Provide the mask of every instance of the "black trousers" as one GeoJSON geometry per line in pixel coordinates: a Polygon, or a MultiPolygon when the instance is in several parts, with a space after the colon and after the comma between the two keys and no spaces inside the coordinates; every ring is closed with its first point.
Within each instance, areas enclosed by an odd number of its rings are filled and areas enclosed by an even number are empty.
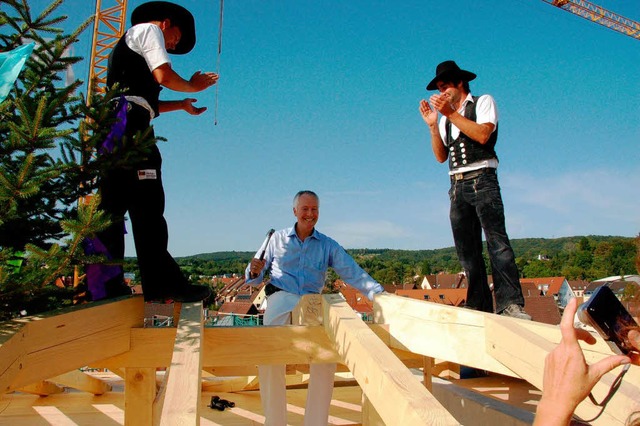
{"type": "MultiPolygon", "coordinates": [[[[125,228],[124,217],[128,211],[135,244],[143,291],[146,300],[168,297],[177,289],[188,284],[188,281],[168,251],[168,228],[164,217],[165,199],[161,171],[162,159],[158,148],[154,144],[150,153],[145,157],[123,167],[111,170],[100,179],[99,186],[101,201],[99,208],[110,215],[112,222],[109,228],[98,234],[98,238],[103,242],[114,260],[123,259],[125,250],[124,234],[125,228]]],[[[133,138],[137,131],[146,130],[150,125],[150,116],[147,110],[135,104],[130,104],[131,108],[127,113],[127,122],[125,134],[128,138],[133,138]]]]}

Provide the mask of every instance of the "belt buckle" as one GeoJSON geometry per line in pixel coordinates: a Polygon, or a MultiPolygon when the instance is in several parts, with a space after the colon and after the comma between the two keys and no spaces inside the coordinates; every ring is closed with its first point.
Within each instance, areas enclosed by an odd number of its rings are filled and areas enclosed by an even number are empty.
{"type": "Polygon", "coordinates": [[[458,181],[463,180],[464,176],[464,174],[462,173],[455,173],[453,176],[455,181],[458,181]]]}

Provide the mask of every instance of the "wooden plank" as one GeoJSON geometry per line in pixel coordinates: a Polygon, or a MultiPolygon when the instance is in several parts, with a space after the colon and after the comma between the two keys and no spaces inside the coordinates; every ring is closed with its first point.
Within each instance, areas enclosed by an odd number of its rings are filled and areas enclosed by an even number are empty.
{"type": "Polygon", "coordinates": [[[153,420],[153,403],[156,396],[156,372],[155,368],[127,368],[125,371],[125,385],[124,389],[125,411],[125,426],[140,426],[151,425],[153,420]]]}
{"type": "Polygon", "coordinates": [[[432,393],[433,389],[433,381],[432,377],[433,375],[434,359],[430,357],[424,357],[423,364],[423,383],[426,388],[432,393]]]}
{"type": "Polygon", "coordinates": [[[362,397],[362,426],[385,426],[385,423],[371,402],[363,392],[362,397]]]}
{"type": "Polygon", "coordinates": [[[377,323],[388,324],[391,336],[389,346],[415,353],[509,376],[514,376],[513,372],[487,354],[484,334],[485,320],[496,315],[467,309],[459,308],[388,294],[381,294],[375,296],[374,307],[374,317],[377,323]]]}
{"type": "Polygon", "coordinates": [[[249,376],[257,376],[258,372],[257,365],[247,365],[245,366],[236,366],[226,367],[222,366],[210,367],[204,367],[202,371],[209,373],[214,376],[219,377],[226,377],[249,376]]]}
{"type": "Polygon", "coordinates": [[[101,395],[112,390],[112,386],[107,383],[93,376],[84,373],[78,370],[74,370],[48,379],[52,382],[60,384],[67,387],[91,393],[95,395],[101,395]]]}
{"type": "Polygon", "coordinates": [[[33,394],[41,396],[47,396],[55,394],[63,393],[65,391],[64,387],[50,381],[41,381],[36,383],[22,387],[19,390],[20,392],[33,394]]]}
{"type": "MultiPolygon", "coordinates": [[[[242,367],[261,364],[303,364],[313,362],[339,362],[339,358],[322,326],[267,326],[263,327],[213,327],[205,329],[203,344],[203,367],[242,367]],[[247,351],[247,342],[251,342],[251,347],[260,348],[260,351],[247,351]]],[[[128,352],[92,364],[93,368],[108,365],[112,368],[119,367],[168,367],[173,353],[173,343],[176,333],[176,328],[131,329],[131,346],[128,352]]]]}
{"type": "Polygon", "coordinates": [[[324,320],[323,315],[322,295],[318,294],[309,294],[302,297],[292,312],[292,325],[321,326],[324,320]]]}
{"type": "MultiPolygon", "coordinates": [[[[496,317],[487,321],[486,334],[487,352],[499,361],[538,388],[542,389],[545,356],[556,347],[557,343],[552,342],[528,329],[520,323],[507,318],[496,317]]],[[[640,367],[632,366],[621,386],[609,403],[601,417],[590,424],[597,425],[624,425],[629,414],[640,409],[640,382],[636,380],[640,367]]],[[[593,392],[597,400],[603,400],[620,369],[619,368],[610,373],[605,375],[594,388],[593,392]]],[[[587,398],[576,410],[577,415],[585,419],[593,417],[599,412],[599,408],[592,405],[587,398]]],[[[592,351],[589,345],[582,345],[587,362],[592,363],[611,354],[610,351],[604,354],[597,351],[592,351]]]]}
{"type": "Polygon", "coordinates": [[[246,387],[252,385],[256,376],[244,376],[242,377],[235,377],[220,379],[215,378],[203,380],[202,385],[202,392],[236,392],[248,389],[246,387]]]}
{"type": "MultiPolygon", "coordinates": [[[[341,362],[323,326],[267,326],[265,327],[209,327],[204,329],[203,354],[203,366],[213,374],[220,375],[255,375],[257,364],[302,364],[332,362],[341,362]],[[246,351],[246,343],[250,341],[253,347],[259,347],[261,351],[246,351]],[[243,373],[244,369],[252,370],[243,373]],[[220,370],[219,374],[213,370],[220,370]]],[[[168,367],[171,361],[176,328],[133,328],[131,332],[130,351],[90,364],[96,368],[104,367],[113,371],[125,367],[168,367]]],[[[422,368],[422,355],[412,353],[405,350],[392,348],[393,352],[409,367],[422,368]]],[[[387,344],[390,340],[389,325],[370,324],[369,327],[387,344]]]]}
{"type": "Polygon", "coordinates": [[[199,425],[200,416],[199,412],[201,388],[203,325],[204,316],[202,302],[183,303],[180,314],[171,365],[166,378],[166,392],[160,421],[160,425],[168,426],[191,425],[199,425]]]}
{"type": "Polygon", "coordinates": [[[344,363],[349,367],[354,377],[384,422],[389,425],[457,425],[458,423],[413,375],[389,349],[367,326],[340,295],[323,295],[324,325],[344,363]]]}
{"type": "Polygon", "coordinates": [[[0,392],[5,392],[85,366],[101,359],[125,352],[129,349],[131,327],[143,326],[143,299],[139,297],[129,297],[123,300],[107,303],[88,304],[86,308],[68,309],[57,315],[58,311],[24,319],[20,321],[21,327],[8,327],[12,330],[5,335],[5,342],[0,348],[0,392]]]}
{"type": "Polygon", "coordinates": [[[122,368],[118,366],[113,366],[108,364],[101,361],[100,364],[101,364],[101,368],[107,369],[108,370],[119,377],[123,379],[125,378],[125,373],[124,368],[122,368]]]}

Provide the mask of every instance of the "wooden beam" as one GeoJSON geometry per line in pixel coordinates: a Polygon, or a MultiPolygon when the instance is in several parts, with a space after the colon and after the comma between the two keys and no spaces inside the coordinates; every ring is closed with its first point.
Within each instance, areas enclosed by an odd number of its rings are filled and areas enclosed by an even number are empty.
{"type": "Polygon", "coordinates": [[[156,396],[156,372],[155,368],[127,368],[125,371],[125,384],[124,388],[125,404],[125,426],[141,426],[152,425],[153,419],[153,403],[156,396]]]}
{"type": "MultiPolygon", "coordinates": [[[[263,327],[209,327],[204,330],[203,351],[203,367],[242,367],[261,364],[303,364],[313,362],[323,363],[340,361],[322,326],[265,326],[263,327]],[[260,351],[247,351],[247,341],[253,347],[260,348],[260,351]]],[[[173,344],[176,334],[176,328],[131,329],[131,346],[129,351],[93,364],[96,368],[108,365],[112,368],[121,367],[169,367],[173,351],[173,344]]]]}
{"type": "Polygon", "coordinates": [[[123,379],[125,378],[125,373],[124,368],[113,366],[108,364],[101,361],[101,363],[100,361],[101,367],[99,368],[103,368],[108,370],[117,376],[123,379]]]}
{"type": "Polygon", "coordinates": [[[199,425],[200,417],[199,413],[201,390],[203,324],[203,310],[202,301],[193,303],[183,303],[178,323],[174,349],[170,368],[166,378],[166,392],[161,415],[160,424],[165,426],[188,425],[199,425]]]}
{"type": "Polygon", "coordinates": [[[431,394],[433,391],[433,375],[434,359],[430,357],[424,357],[423,364],[423,384],[429,391],[431,394]]]}
{"type": "Polygon", "coordinates": [[[384,422],[389,425],[457,425],[458,423],[440,404],[376,335],[366,325],[340,295],[323,295],[324,326],[343,361],[350,369],[354,377],[384,422]]]}
{"type": "Polygon", "coordinates": [[[247,386],[251,386],[256,376],[243,376],[241,377],[234,377],[217,379],[215,378],[202,381],[202,392],[209,392],[218,393],[225,392],[236,392],[244,390],[247,390],[247,386]]]}
{"type": "MultiPolygon", "coordinates": [[[[499,361],[538,388],[542,389],[545,356],[556,347],[557,343],[552,342],[530,330],[519,321],[506,318],[497,317],[487,321],[486,334],[487,352],[499,361]]],[[[630,371],[626,375],[622,385],[608,404],[603,414],[591,425],[624,425],[629,414],[640,409],[640,383],[637,379],[640,370],[639,366],[632,366],[630,371]]],[[[620,368],[604,376],[594,388],[593,392],[597,400],[602,400],[619,372],[620,368]]],[[[594,417],[600,410],[587,399],[576,409],[576,414],[584,419],[594,417]]],[[[589,364],[612,354],[610,350],[605,353],[594,351],[587,345],[582,344],[583,351],[589,364]]]]}
{"type": "Polygon", "coordinates": [[[4,343],[0,347],[0,392],[7,392],[93,363],[101,359],[129,351],[131,327],[143,326],[143,297],[128,297],[123,300],[93,303],[63,310],[25,318],[3,325],[2,339],[4,343]]]}
{"type": "Polygon", "coordinates": [[[112,390],[111,385],[93,376],[91,376],[78,370],[74,370],[54,377],[49,380],[67,387],[91,393],[95,395],[101,395],[112,390]]]}
{"type": "Polygon", "coordinates": [[[41,381],[36,383],[25,386],[18,389],[21,392],[33,394],[41,396],[46,396],[63,393],[65,391],[64,387],[50,381],[41,381]]]}
{"type": "Polygon", "coordinates": [[[374,308],[374,316],[376,323],[388,324],[391,336],[389,346],[434,358],[514,377],[513,372],[487,354],[484,331],[486,319],[496,315],[467,309],[448,306],[435,303],[387,294],[375,295],[374,308]]]}
{"type": "Polygon", "coordinates": [[[362,426],[384,426],[386,424],[380,416],[371,402],[363,392],[361,405],[362,407],[362,426]]]}

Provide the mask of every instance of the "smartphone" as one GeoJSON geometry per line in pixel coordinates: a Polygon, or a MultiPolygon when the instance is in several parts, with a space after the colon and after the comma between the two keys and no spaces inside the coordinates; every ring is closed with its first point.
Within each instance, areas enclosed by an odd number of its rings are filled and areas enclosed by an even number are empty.
{"type": "Polygon", "coordinates": [[[629,344],[627,337],[628,331],[633,327],[639,326],[608,286],[604,285],[596,289],[589,300],[581,305],[578,310],[578,318],[583,324],[592,326],[604,339],[615,353],[627,355],[636,349],[629,344]]]}

